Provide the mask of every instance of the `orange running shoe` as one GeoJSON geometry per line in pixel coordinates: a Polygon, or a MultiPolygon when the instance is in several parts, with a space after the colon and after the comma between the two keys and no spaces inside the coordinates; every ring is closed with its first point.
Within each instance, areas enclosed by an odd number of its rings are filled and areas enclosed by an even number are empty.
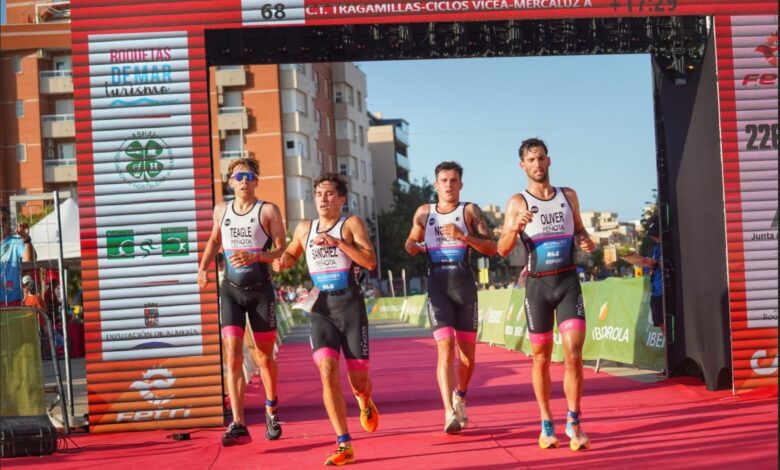
{"type": "Polygon", "coordinates": [[[325,464],[327,466],[340,466],[345,465],[354,461],[354,453],[353,449],[351,445],[345,445],[341,444],[337,451],[333,453],[326,459],[325,464]]]}
{"type": "Polygon", "coordinates": [[[567,418],[573,420],[567,422],[565,430],[566,435],[570,438],[570,449],[575,452],[584,449],[589,449],[591,444],[590,440],[581,427],[580,420],[580,411],[575,412],[569,411],[567,413],[567,418]]]}
{"type": "Polygon", "coordinates": [[[361,426],[368,432],[374,432],[378,428],[379,422],[379,413],[378,409],[371,398],[368,398],[368,403],[364,403],[360,397],[357,397],[360,408],[360,418],[361,426]]]}
{"type": "Polygon", "coordinates": [[[556,448],[559,446],[559,442],[555,434],[555,431],[553,423],[551,420],[542,420],[542,431],[540,434],[538,442],[540,448],[545,449],[556,448]]]}

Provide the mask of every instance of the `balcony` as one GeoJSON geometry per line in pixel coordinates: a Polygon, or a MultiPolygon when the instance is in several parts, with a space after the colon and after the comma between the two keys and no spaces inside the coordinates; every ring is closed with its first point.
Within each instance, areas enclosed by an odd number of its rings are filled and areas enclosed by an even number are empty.
{"type": "Polygon", "coordinates": [[[60,1],[62,2],[39,3],[35,5],[36,13],[35,23],[64,22],[70,21],[71,16],[70,1],[60,1]]]}
{"type": "Polygon", "coordinates": [[[397,166],[403,168],[407,172],[411,171],[411,167],[409,158],[399,153],[396,153],[396,162],[397,166]]]}
{"type": "Polygon", "coordinates": [[[408,147],[409,143],[408,125],[405,121],[403,122],[399,122],[394,125],[394,130],[395,140],[404,145],[408,147]]]}
{"type": "Polygon", "coordinates": [[[42,133],[44,138],[71,138],[75,137],[75,122],[73,114],[58,114],[56,115],[46,115],[42,116],[42,133]]]}
{"type": "Polygon", "coordinates": [[[44,160],[44,181],[47,183],[60,183],[77,182],[76,159],[73,159],[50,159],[44,160]]]}
{"type": "Polygon", "coordinates": [[[245,86],[247,82],[246,77],[247,74],[243,66],[221,66],[216,70],[215,79],[217,87],[222,87],[245,86]]]}
{"type": "Polygon", "coordinates": [[[290,198],[286,198],[286,208],[288,225],[292,221],[307,219],[310,219],[316,216],[315,206],[313,202],[302,199],[290,198]]]}
{"type": "Polygon", "coordinates": [[[242,107],[222,107],[218,109],[218,127],[220,131],[240,130],[244,130],[248,128],[248,114],[245,107],[241,106],[242,107]]]}
{"type": "Polygon", "coordinates": [[[320,165],[310,158],[306,158],[300,155],[295,155],[291,156],[287,155],[284,160],[285,176],[303,176],[310,177],[320,173],[320,165]]]}
{"type": "Polygon", "coordinates": [[[40,93],[45,95],[73,93],[73,85],[72,70],[53,70],[51,71],[41,71],[39,75],[40,79],[40,93]]]}
{"type": "Polygon", "coordinates": [[[297,89],[311,96],[316,96],[316,91],[314,81],[306,76],[303,72],[303,64],[294,64],[296,65],[285,68],[280,67],[280,87],[283,89],[297,89]]]}
{"type": "Polygon", "coordinates": [[[309,135],[316,135],[315,128],[316,128],[315,123],[304,114],[299,112],[282,113],[282,129],[286,132],[291,132],[309,135]]]}

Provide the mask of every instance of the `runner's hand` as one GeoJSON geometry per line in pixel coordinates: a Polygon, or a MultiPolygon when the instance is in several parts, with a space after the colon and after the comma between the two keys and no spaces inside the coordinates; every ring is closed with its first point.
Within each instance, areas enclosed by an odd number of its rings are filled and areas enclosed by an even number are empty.
{"type": "Polygon", "coordinates": [[[585,233],[581,233],[576,235],[576,240],[579,247],[584,251],[589,253],[594,251],[595,245],[591,238],[585,233]]]}
{"type": "Polygon", "coordinates": [[[442,227],[441,231],[444,236],[450,239],[457,240],[461,240],[465,239],[465,235],[463,231],[453,224],[446,224],[442,227]]]}
{"type": "Polygon", "coordinates": [[[532,222],[533,217],[533,213],[526,209],[520,209],[515,215],[515,220],[513,224],[518,232],[518,233],[522,232],[526,225],[532,222]]]}
{"type": "Polygon", "coordinates": [[[207,286],[209,282],[208,275],[207,271],[203,270],[198,270],[198,285],[202,288],[208,287],[207,286]]]}
{"type": "Polygon", "coordinates": [[[231,265],[235,268],[246,266],[257,262],[257,257],[255,253],[250,251],[240,250],[233,253],[229,258],[231,265]]]}

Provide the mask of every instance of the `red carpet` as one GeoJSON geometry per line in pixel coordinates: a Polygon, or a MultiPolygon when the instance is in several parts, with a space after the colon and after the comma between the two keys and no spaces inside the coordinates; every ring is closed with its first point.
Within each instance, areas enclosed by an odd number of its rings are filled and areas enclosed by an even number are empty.
{"type": "MultiPolygon", "coordinates": [[[[380,469],[441,469],[474,468],[484,469],[559,468],[746,468],[752,470],[778,467],[778,410],[775,392],[734,398],[729,391],[708,392],[699,380],[671,379],[650,385],[586,369],[583,424],[593,442],[592,449],[574,454],[566,447],[543,451],[536,446],[540,422],[530,383],[530,359],[519,353],[479,344],[476,370],[468,398],[471,425],[462,435],[448,436],[443,433],[443,415],[434,375],[435,349],[431,338],[372,339],[372,374],[376,401],[381,413],[380,431],[369,435],[360,428],[354,399],[349,398],[350,424],[357,461],[349,467],[380,469]]],[[[327,453],[335,447],[335,438],[321,402],[319,378],[306,344],[284,345],[280,353],[280,416],[285,423],[283,439],[273,442],[265,441],[261,412],[262,394],[256,377],[249,389],[248,414],[253,444],[223,449],[218,441],[223,429],[194,429],[191,441],[176,442],[166,438],[172,431],[94,435],[84,434],[72,435],[66,452],[49,456],[2,459],[2,468],[100,469],[311,469],[320,468],[327,453]]],[[[561,389],[562,365],[553,365],[553,404],[558,434],[564,444],[568,442],[562,431],[566,408],[561,389]]]]}

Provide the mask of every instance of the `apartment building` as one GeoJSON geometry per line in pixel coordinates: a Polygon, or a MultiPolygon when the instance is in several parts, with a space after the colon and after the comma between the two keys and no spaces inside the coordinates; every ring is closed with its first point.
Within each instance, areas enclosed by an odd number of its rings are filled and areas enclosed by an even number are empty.
{"type": "Polygon", "coordinates": [[[70,44],[70,2],[43,5],[20,0],[6,0],[7,24],[0,27],[0,115],[2,122],[0,129],[0,204],[8,205],[12,196],[34,195],[55,190],[70,190],[72,196],[76,193],[75,129],[70,44]]]}
{"type": "Polygon", "coordinates": [[[374,191],[374,169],[367,137],[369,122],[366,107],[367,85],[366,75],[352,63],[332,63],[334,102],[334,112],[336,135],[336,156],[339,173],[347,178],[349,186],[348,202],[343,212],[359,215],[368,221],[374,222],[376,214],[376,203],[374,191]]]}
{"type": "Polygon", "coordinates": [[[385,119],[380,112],[369,113],[368,141],[375,173],[382,176],[374,179],[377,208],[379,213],[389,212],[393,210],[393,184],[397,181],[401,190],[408,191],[410,184],[410,174],[411,168],[408,155],[409,139],[409,123],[403,119],[385,119]]]}
{"type": "MultiPolygon", "coordinates": [[[[230,198],[227,170],[230,162],[240,157],[254,157],[260,164],[260,182],[256,197],[278,204],[288,226],[292,228],[300,219],[316,217],[312,187],[313,179],[324,171],[340,171],[350,178],[350,193],[347,211],[369,217],[375,213],[371,161],[366,142],[367,117],[365,112],[366,76],[352,64],[291,64],[287,65],[244,65],[211,67],[209,71],[209,91],[215,203],[230,198]],[[337,122],[334,114],[337,108],[340,114],[337,122]]],[[[0,142],[2,149],[0,172],[0,203],[8,205],[10,196],[41,193],[67,189],[76,197],[77,177],[69,3],[35,4],[22,0],[7,0],[7,24],[0,27],[0,76],[2,83],[0,142]]]]}

